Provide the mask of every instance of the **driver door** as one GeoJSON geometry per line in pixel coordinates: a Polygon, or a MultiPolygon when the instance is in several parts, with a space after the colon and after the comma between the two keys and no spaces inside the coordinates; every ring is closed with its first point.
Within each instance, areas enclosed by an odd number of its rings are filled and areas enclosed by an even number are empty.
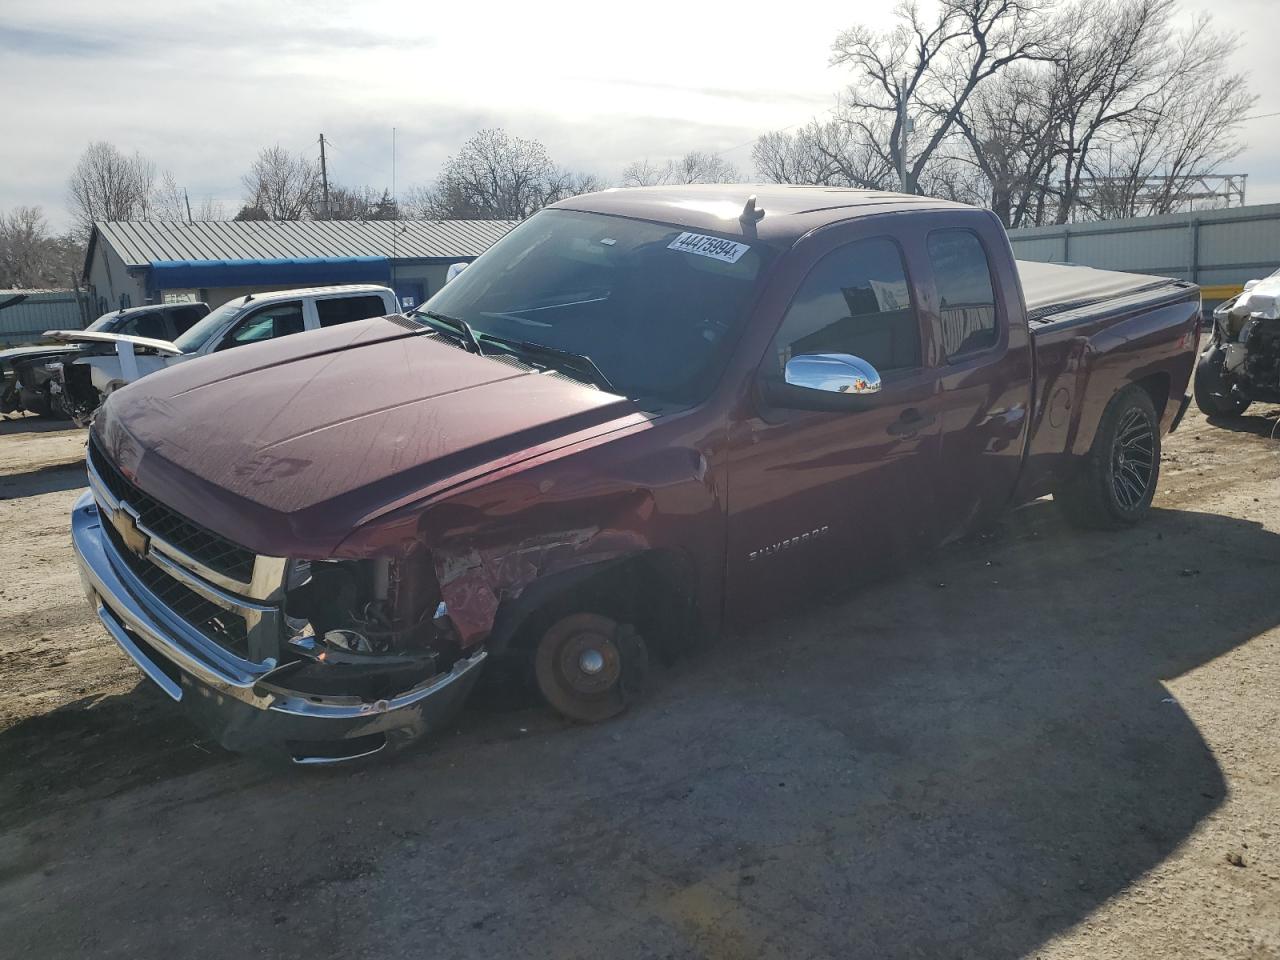
{"type": "Polygon", "coordinates": [[[889,237],[870,237],[837,247],[819,259],[795,293],[757,375],[759,387],[784,376],[787,360],[805,354],[848,354],[869,362],[881,376],[881,390],[846,409],[789,409],[767,399],[768,389],[757,389],[756,413],[733,429],[729,461],[727,593],[734,618],[752,619],[775,610],[781,599],[866,579],[930,542],[936,531],[934,486],[939,447],[939,375],[928,362],[930,331],[915,303],[902,248],[889,237]]]}

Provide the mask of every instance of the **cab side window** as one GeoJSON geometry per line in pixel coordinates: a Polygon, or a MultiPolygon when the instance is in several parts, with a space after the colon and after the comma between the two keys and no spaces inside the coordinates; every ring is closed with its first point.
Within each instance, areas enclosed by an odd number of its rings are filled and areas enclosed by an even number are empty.
{"type": "Polygon", "coordinates": [[[932,232],[927,239],[927,248],[939,297],[944,353],[949,361],[993,347],[998,339],[995,299],[987,256],[977,236],[967,229],[948,229],[932,232]]]}
{"type": "Polygon", "coordinates": [[[126,335],[165,340],[169,339],[167,328],[162,314],[158,312],[148,312],[137,315],[126,322],[117,332],[126,335]]]}
{"type": "Polygon", "coordinates": [[[303,332],[304,322],[302,304],[299,300],[268,305],[252,313],[240,322],[224,340],[218,349],[227,349],[233,347],[303,332]]]}
{"type": "Polygon", "coordinates": [[[902,257],[897,245],[884,237],[854,242],[829,253],[813,268],[788,308],[767,360],[770,374],[780,375],[791,356],[826,353],[849,354],[868,361],[880,372],[909,369],[922,366],[919,320],[912,305],[902,257]]]}
{"type": "Polygon", "coordinates": [[[177,334],[184,333],[208,312],[207,308],[191,306],[177,308],[170,311],[170,316],[174,324],[177,334]]]}
{"type": "Polygon", "coordinates": [[[385,316],[388,312],[380,296],[359,296],[321,299],[316,300],[316,308],[320,327],[327,327],[367,318],[385,316]]]}

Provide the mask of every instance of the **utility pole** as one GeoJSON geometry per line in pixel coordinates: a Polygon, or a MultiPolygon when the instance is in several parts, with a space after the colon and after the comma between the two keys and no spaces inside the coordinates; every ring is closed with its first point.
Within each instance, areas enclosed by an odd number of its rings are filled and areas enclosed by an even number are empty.
{"type": "Polygon", "coordinates": [[[184,198],[188,220],[190,225],[193,221],[189,199],[188,191],[184,188],[184,198]]]}
{"type": "Polygon", "coordinates": [[[907,78],[904,76],[899,79],[898,114],[899,140],[899,153],[898,172],[900,184],[900,190],[905,193],[914,193],[907,180],[907,162],[906,155],[908,126],[909,122],[907,110],[907,78]]]}
{"type": "MultiPolygon", "coordinates": [[[[391,143],[391,185],[393,218],[391,226],[392,232],[391,257],[389,263],[389,277],[391,288],[395,291],[395,269],[397,253],[397,234],[398,209],[396,205],[396,129],[393,125],[391,143]]],[[[400,307],[399,293],[395,292],[396,307],[400,307]]]]}
{"type": "Polygon", "coordinates": [[[325,139],[322,132],[319,139],[320,147],[320,156],[322,179],[322,200],[323,218],[328,220],[330,215],[329,200],[329,189],[327,175],[327,170],[325,148],[325,139]]]}

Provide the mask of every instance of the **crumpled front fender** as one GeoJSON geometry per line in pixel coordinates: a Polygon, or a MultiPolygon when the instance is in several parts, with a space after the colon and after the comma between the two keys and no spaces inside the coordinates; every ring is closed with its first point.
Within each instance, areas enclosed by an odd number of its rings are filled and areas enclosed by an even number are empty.
{"type": "Polygon", "coordinates": [[[592,571],[623,558],[641,553],[648,548],[648,541],[635,530],[602,528],[591,526],[528,537],[509,546],[479,547],[437,547],[433,552],[441,594],[464,649],[485,641],[493,629],[501,606],[520,597],[534,584],[554,582],[567,587],[575,571],[592,571]]]}

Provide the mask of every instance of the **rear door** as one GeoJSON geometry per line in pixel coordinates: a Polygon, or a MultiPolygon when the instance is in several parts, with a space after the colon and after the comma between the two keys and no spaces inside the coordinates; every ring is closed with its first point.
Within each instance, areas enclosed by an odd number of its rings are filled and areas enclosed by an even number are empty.
{"type": "Polygon", "coordinates": [[[1006,241],[987,214],[962,215],[961,225],[932,230],[925,237],[925,263],[929,273],[927,309],[935,326],[940,349],[942,413],[938,495],[941,539],[951,539],[990,522],[1010,501],[1023,463],[1033,376],[1031,348],[1020,295],[1012,279],[992,269],[992,263],[1013,262],[1006,241]]]}
{"type": "Polygon", "coordinates": [[[930,328],[916,301],[904,248],[895,238],[873,233],[826,251],[800,284],[765,355],[757,379],[780,377],[789,357],[817,353],[848,353],[870,362],[882,376],[882,390],[869,408],[837,412],[769,409],[764,399],[756,400],[756,413],[732,430],[728,483],[727,584],[729,609],[748,618],[774,610],[780,597],[851,582],[886,569],[894,558],[914,552],[933,538],[935,527],[934,487],[938,448],[938,370],[930,364],[930,328]]]}

